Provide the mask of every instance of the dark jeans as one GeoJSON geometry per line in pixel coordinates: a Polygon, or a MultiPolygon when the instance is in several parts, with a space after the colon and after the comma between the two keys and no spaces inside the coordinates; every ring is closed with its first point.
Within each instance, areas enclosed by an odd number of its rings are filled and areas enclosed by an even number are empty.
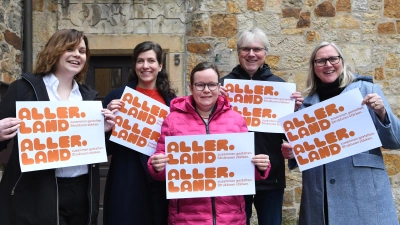
{"type": "Polygon", "coordinates": [[[70,178],[57,178],[58,187],[59,203],[59,225],[88,225],[89,212],[88,191],[88,175],[82,175],[82,176],[70,178]]]}
{"type": "Polygon", "coordinates": [[[250,225],[250,219],[252,212],[252,205],[254,199],[254,206],[257,212],[258,222],[259,225],[281,225],[282,221],[282,211],[283,201],[284,189],[280,189],[278,190],[274,190],[256,191],[256,196],[255,194],[253,200],[253,195],[245,195],[246,211],[247,221],[247,225],[250,225]]]}

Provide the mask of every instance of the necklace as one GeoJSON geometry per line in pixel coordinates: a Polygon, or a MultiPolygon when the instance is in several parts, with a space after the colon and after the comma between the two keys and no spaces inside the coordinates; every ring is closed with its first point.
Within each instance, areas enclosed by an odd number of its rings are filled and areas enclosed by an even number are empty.
{"type": "Polygon", "coordinates": [[[151,95],[145,90],[147,89],[141,88],[139,87],[140,90],[144,92],[141,93],[143,93],[147,96],[151,98],[152,98],[152,96],[158,91],[156,90],[149,89],[151,90],[151,95]]]}

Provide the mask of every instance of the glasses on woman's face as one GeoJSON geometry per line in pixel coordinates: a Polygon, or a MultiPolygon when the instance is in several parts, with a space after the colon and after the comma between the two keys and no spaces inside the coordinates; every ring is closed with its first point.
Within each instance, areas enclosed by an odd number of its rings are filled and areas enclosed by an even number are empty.
{"type": "Polygon", "coordinates": [[[265,48],[257,47],[240,47],[239,49],[244,52],[246,53],[250,53],[250,52],[252,49],[254,53],[259,53],[263,51],[264,49],[265,51],[265,48]]]}
{"type": "Polygon", "coordinates": [[[194,85],[197,90],[199,91],[203,91],[205,89],[206,85],[210,91],[214,91],[218,88],[219,84],[220,83],[206,83],[208,84],[202,83],[195,83],[194,85]]]}
{"type": "Polygon", "coordinates": [[[314,62],[318,67],[322,67],[325,66],[327,61],[329,61],[331,65],[334,65],[339,63],[341,58],[341,56],[331,56],[333,57],[326,58],[322,58],[314,60],[314,62]]]}

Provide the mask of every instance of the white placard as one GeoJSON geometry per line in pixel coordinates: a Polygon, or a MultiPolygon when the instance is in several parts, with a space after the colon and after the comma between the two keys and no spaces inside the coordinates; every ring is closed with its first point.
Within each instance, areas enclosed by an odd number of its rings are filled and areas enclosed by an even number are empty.
{"type": "Polygon", "coordinates": [[[19,159],[22,172],[32,171],[80,165],[104,162],[107,162],[107,156],[104,139],[104,117],[101,113],[102,106],[100,101],[28,101],[16,102],[16,107],[17,117],[22,121],[19,128],[18,133],[19,159]]]}
{"type": "Polygon", "coordinates": [[[279,119],[279,121],[285,131],[286,136],[292,147],[300,170],[301,171],[341,159],[353,155],[381,146],[380,140],[366,105],[361,105],[363,98],[359,90],[354,89],[294,113],[279,119]]]}
{"type": "Polygon", "coordinates": [[[290,97],[296,90],[296,86],[294,83],[276,82],[230,79],[224,79],[224,87],[227,88],[230,102],[234,110],[240,113],[246,121],[249,130],[252,131],[276,133],[284,133],[280,125],[279,126],[278,118],[294,112],[295,99],[291,99],[290,97]]]}
{"type": "Polygon", "coordinates": [[[128,87],[126,87],[122,95],[121,99],[123,102],[121,109],[116,114],[116,124],[114,127],[110,140],[131,149],[150,156],[154,153],[161,131],[161,126],[164,120],[169,113],[169,107],[147,96],[128,87]]]}
{"type": "Polygon", "coordinates": [[[255,194],[255,167],[251,160],[254,155],[254,133],[248,132],[244,133],[215,134],[203,135],[177,136],[166,136],[166,154],[170,160],[166,167],[166,173],[167,199],[202,197],[242,195],[255,194]]]}

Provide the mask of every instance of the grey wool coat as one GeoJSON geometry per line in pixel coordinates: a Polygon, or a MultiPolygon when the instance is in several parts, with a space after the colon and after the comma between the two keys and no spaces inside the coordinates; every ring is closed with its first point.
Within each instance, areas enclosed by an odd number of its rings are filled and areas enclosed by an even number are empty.
{"type": "MultiPolygon", "coordinates": [[[[326,186],[329,225],[394,225],[399,224],[388,176],[380,148],[375,148],[337,161],[326,164],[326,175],[324,179],[323,166],[316,167],[302,172],[303,185],[299,219],[299,225],[325,225],[324,214],[324,181],[326,186]]],[[[398,119],[392,112],[379,86],[370,82],[359,80],[348,85],[343,91],[344,92],[357,88],[361,91],[363,97],[371,93],[377,93],[383,100],[387,114],[385,125],[381,122],[376,114],[370,108],[369,111],[383,147],[387,149],[400,149],[400,123],[398,119]]],[[[306,97],[301,108],[307,107],[320,102],[318,94],[314,94],[306,97]]],[[[297,166],[295,160],[289,160],[289,168],[292,169],[297,166]]]]}

